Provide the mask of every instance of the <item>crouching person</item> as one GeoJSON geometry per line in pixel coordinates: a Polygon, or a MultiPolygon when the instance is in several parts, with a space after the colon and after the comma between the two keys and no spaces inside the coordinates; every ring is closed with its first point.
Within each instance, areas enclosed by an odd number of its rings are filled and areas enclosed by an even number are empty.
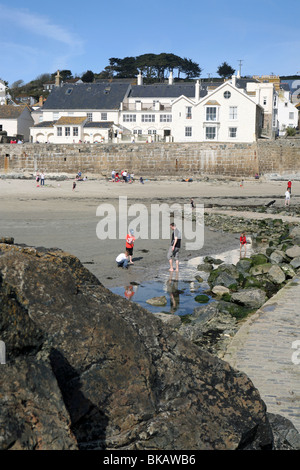
{"type": "Polygon", "coordinates": [[[117,256],[116,260],[118,267],[128,268],[129,257],[129,253],[126,249],[125,253],[122,253],[117,256]]]}

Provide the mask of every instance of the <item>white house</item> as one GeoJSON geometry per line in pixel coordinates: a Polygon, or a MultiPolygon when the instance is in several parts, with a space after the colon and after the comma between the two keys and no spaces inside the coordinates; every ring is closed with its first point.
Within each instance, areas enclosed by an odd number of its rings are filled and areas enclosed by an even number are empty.
{"type": "Polygon", "coordinates": [[[130,85],[122,83],[107,83],[93,83],[67,84],[54,88],[47,99],[42,108],[35,112],[39,122],[32,126],[30,133],[32,142],[77,143],[85,141],[90,143],[107,141],[117,134],[121,136],[126,129],[119,125],[119,116],[121,104],[129,91],[130,85]]]}
{"type": "Polygon", "coordinates": [[[291,92],[288,85],[282,84],[279,91],[278,96],[278,130],[279,136],[284,136],[286,133],[286,128],[291,127],[296,128],[298,125],[298,111],[295,105],[291,101],[292,97],[291,96],[291,92]]]}
{"type": "Polygon", "coordinates": [[[25,141],[29,141],[30,135],[30,128],[33,124],[33,119],[31,115],[31,109],[26,105],[17,106],[11,105],[2,105],[0,108],[0,131],[6,131],[7,136],[14,137],[19,137],[25,141]]]}
{"type": "Polygon", "coordinates": [[[195,99],[189,99],[183,96],[174,101],[172,105],[173,125],[172,134],[175,142],[200,142],[207,141],[230,142],[254,142],[259,136],[262,117],[262,108],[242,89],[236,87],[236,76],[231,81],[227,81],[209,92],[202,99],[200,95],[199,83],[195,99]]]}

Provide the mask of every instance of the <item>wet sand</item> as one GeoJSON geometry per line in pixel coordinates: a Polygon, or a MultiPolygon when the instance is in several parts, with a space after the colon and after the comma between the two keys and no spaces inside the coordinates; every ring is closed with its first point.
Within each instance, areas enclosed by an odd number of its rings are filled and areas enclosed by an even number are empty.
{"type": "MultiPolygon", "coordinates": [[[[45,187],[37,187],[34,180],[0,179],[0,237],[13,237],[17,244],[26,244],[31,246],[51,248],[57,247],[78,257],[90,271],[96,275],[104,286],[110,287],[151,280],[169,269],[167,255],[170,239],[157,239],[137,240],[134,249],[134,264],[127,270],[116,267],[115,257],[125,249],[125,239],[111,239],[101,240],[97,237],[96,228],[100,219],[96,214],[98,206],[105,203],[114,206],[118,218],[119,212],[119,196],[126,196],[128,206],[139,202],[149,209],[151,204],[188,204],[192,196],[196,204],[204,204],[204,207],[216,207],[252,205],[264,205],[272,199],[277,199],[275,204],[284,210],[284,195],[286,188],[286,182],[245,181],[242,187],[239,181],[184,182],[178,181],[146,181],[144,185],[137,182],[130,184],[109,182],[102,179],[78,182],[75,191],[72,191],[72,179],[65,181],[46,180],[45,187]]],[[[189,251],[183,246],[180,251],[180,261],[185,262],[196,257],[215,254],[239,248],[239,235],[214,231],[204,228],[204,245],[202,249],[189,251]]],[[[300,193],[300,182],[294,182],[292,190],[292,204],[300,193]]]]}

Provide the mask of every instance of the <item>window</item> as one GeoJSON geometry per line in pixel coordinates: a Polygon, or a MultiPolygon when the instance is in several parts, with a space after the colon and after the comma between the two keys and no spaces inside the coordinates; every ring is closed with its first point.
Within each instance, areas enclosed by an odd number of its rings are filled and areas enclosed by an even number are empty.
{"type": "Polygon", "coordinates": [[[206,139],[208,140],[212,140],[216,139],[216,127],[206,127],[206,139]]]}
{"type": "Polygon", "coordinates": [[[107,119],[107,113],[106,112],[102,112],[101,115],[101,121],[106,121],[107,119]]]}
{"type": "Polygon", "coordinates": [[[186,119],[192,119],[192,107],[186,107],[186,119]]]}
{"type": "Polygon", "coordinates": [[[39,123],[43,122],[43,115],[42,115],[40,116],[39,117],[39,123]]]}
{"type": "Polygon", "coordinates": [[[149,129],[148,131],[148,135],[151,135],[152,134],[154,135],[158,132],[154,129],[149,129]]]}
{"type": "Polygon", "coordinates": [[[225,91],[224,93],[224,97],[225,99],[229,99],[231,96],[231,92],[229,91],[225,91]]]}
{"type": "Polygon", "coordinates": [[[134,129],[133,132],[133,134],[140,135],[142,134],[142,130],[140,129],[134,129]]]}
{"type": "Polygon", "coordinates": [[[192,135],[192,127],[185,127],[185,137],[191,137],[192,135]]]}
{"type": "Polygon", "coordinates": [[[77,138],[78,134],[78,127],[73,127],[73,136],[75,137],[76,136],[77,138]]]}
{"type": "Polygon", "coordinates": [[[70,127],[65,127],[65,136],[70,136],[70,127]]]}
{"type": "Polygon", "coordinates": [[[238,119],[237,118],[237,107],[235,106],[231,106],[229,109],[229,119],[234,120],[238,119]]]}
{"type": "Polygon", "coordinates": [[[206,107],[206,121],[216,121],[217,119],[217,108],[215,107],[206,107]]]}
{"type": "Polygon", "coordinates": [[[237,136],[237,128],[235,127],[230,127],[229,130],[229,137],[232,138],[236,138],[237,136]]]}
{"type": "Polygon", "coordinates": [[[123,117],[123,122],[136,122],[136,115],[134,114],[124,114],[123,117]]]}
{"type": "Polygon", "coordinates": [[[88,122],[92,122],[93,120],[93,113],[87,113],[87,118],[88,122]]]}
{"type": "Polygon", "coordinates": [[[57,136],[62,136],[62,127],[57,127],[57,136]]]}
{"type": "Polygon", "coordinates": [[[142,122],[155,122],[155,115],[151,114],[142,114],[141,118],[142,122]]]}
{"type": "Polygon", "coordinates": [[[162,114],[164,115],[160,115],[160,122],[172,122],[172,115],[170,114],[162,114]]]}
{"type": "Polygon", "coordinates": [[[292,120],[294,119],[294,112],[289,112],[289,119],[292,120]]]}

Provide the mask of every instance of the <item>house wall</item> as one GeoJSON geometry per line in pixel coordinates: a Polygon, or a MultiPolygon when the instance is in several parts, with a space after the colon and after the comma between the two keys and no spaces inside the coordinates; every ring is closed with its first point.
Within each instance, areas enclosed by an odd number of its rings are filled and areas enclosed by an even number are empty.
{"type": "Polygon", "coordinates": [[[217,134],[214,141],[225,142],[246,142],[250,143],[255,141],[257,136],[257,107],[255,103],[240,91],[229,85],[225,86],[210,94],[195,105],[189,100],[183,97],[173,104],[173,129],[172,134],[176,142],[191,142],[196,141],[200,142],[209,141],[206,137],[206,126],[216,127],[217,134]],[[216,121],[208,121],[206,117],[206,106],[217,107],[217,117],[216,121]],[[230,119],[230,107],[237,107],[237,119],[230,119]],[[191,119],[186,119],[186,107],[192,107],[192,115],[191,119]],[[229,128],[236,128],[237,132],[236,137],[230,137],[229,132],[229,128]],[[192,136],[186,136],[185,132],[186,127],[192,127],[192,136]],[[224,98],[224,91],[228,91],[232,94],[228,100],[224,98]],[[208,103],[217,101],[218,105],[208,103]]]}
{"type": "Polygon", "coordinates": [[[34,121],[29,110],[26,107],[23,113],[22,113],[17,122],[17,134],[20,134],[24,136],[24,140],[25,142],[29,142],[30,138],[30,128],[34,123],[34,121]]]}

